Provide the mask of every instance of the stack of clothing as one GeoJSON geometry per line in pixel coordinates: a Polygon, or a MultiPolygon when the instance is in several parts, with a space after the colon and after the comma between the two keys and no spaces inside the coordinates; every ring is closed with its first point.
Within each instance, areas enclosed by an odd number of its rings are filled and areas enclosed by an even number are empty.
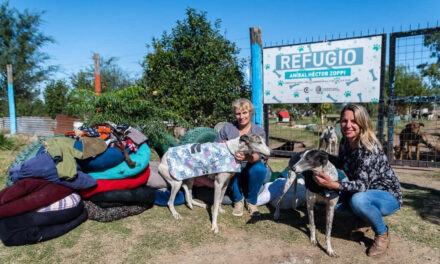
{"type": "Polygon", "coordinates": [[[149,166],[150,150],[146,142],[147,138],[138,130],[127,125],[118,126],[110,121],[90,127],[82,126],[76,131],[66,133],[62,136],[50,137],[40,140],[40,144],[31,144],[15,160],[9,172],[6,189],[0,191],[0,238],[6,246],[30,244],[54,238],[66,233],[83,222],[88,218],[100,221],[111,221],[127,216],[140,213],[151,207],[154,202],[154,189],[144,186],[150,174],[149,166]]]}

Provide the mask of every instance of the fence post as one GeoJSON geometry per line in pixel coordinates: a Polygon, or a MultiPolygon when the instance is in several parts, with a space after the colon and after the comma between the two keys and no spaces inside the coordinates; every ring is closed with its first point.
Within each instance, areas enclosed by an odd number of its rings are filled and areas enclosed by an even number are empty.
{"type": "Polygon", "coordinates": [[[263,126],[263,87],[262,64],[263,63],[262,56],[262,46],[261,27],[251,27],[250,30],[251,52],[251,72],[252,92],[252,96],[251,100],[253,104],[255,109],[254,115],[251,120],[258,125],[263,126]]]}
{"type": "Polygon", "coordinates": [[[95,87],[95,93],[97,96],[101,95],[101,86],[100,69],[100,57],[98,53],[94,53],[94,59],[95,77],[94,81],[95,87]]]}
{"type": "Polygon", "coordinates": [[[8,94],[9,107],[10,123],[10,133],[15,135],[16,131],[16,122],[15,103],[13,85],[13,76],[12,67],[11,63],[6,65],[7,70],[7,74],[8,94]]]}

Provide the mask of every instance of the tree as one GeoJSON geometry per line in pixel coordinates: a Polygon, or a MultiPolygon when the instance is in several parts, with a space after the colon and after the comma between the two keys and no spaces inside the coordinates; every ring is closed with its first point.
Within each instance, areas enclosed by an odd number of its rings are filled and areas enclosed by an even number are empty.
{"type": "Polygon", "coordinates": [[[12,64],[14,93],[16,105],[16,112],[18,116],[25,114],[22,109],[27,109],[34,100],[38,101],[37,96],[41,93],[38,89],[38,84],[47,79],[50,73],[57,69],[55,66],[47,66],[46,61],[50,58],[47,54],[40,51],[43,46],[54,41],[52,38],[45,35],[41,32],[39,28],[42,22],[42,13],[33,13],[26,10],[22,12],[9,7],[9,2],[0,4],[0,110],[2,115],[7,115],[8,111],[7,91],[6,68],[6,64],[12,64]]]}
{"type": "MultiPolygon", "coordinates": [[[[102,92],[118,90],[121,89],[126,88],[134,84],[134,81],[129,77],[127,73],[122,70],[117,64],[118,59],[114,57],[110,57],[108,60],[102,57],[100,59],[100,66],[101,88],[102,92]]],[[[70,80],[73,88],[77,89],[81,89],[94,91],[94,81],[95,75],[94,64],[85,69],[81,70],[77,73],[70,76],[70,80]]]]}
{"type": "Polygon", "coordinates": [[[432,89],[432,93],[437,95],[440,94],[440,69],[439,71],[440,65],[440,33],[439,32],[432,34],[426,34],[424,40],[424,46],[429,48],[431,52],[430,57],[436,59],[436,62],[432,63],[424,63],[417,66],[421,71],[422,77],[427,77],[430,81],[430,89],[432,89]]]}
{"type": "Polygon", "coordinates": [[[68,97],[69,87],[62,79],[57,81],[51,81],[46,87],[43,94],[47,113],[53,118],[55,118],[57,114],[61,114],[65,113],[65,108],[68,102],[68,97]]]}
{"type": "Polygon", "coordinates": [[[153,95],[152,101],[157,105],[164,107],[182,117],[193,125],[202,126],[211,126],[218,122],[229,118],[231,114],[231,103],[236,98],[249,96],[249,87],[244,84],[244,61],[237,58],[239,51],[234,44],[220,34],[220,20],[216,21],[213,26],[207,19],[205,12],[199,12],[189,7],[186,11],[187,18],[182,21],[177,21],[176,27],[172,29],[171,35],[165,31],[160,39],[153,38],[152,43],[154,52],[147,54],[143,64],[144,72],[141,84],[147,87],[148,94],[153,95]]]}

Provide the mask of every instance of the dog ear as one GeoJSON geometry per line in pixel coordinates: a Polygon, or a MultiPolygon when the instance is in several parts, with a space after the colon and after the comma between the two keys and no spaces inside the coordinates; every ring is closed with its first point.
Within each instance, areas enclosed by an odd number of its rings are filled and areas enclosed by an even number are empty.
{"type": "Polygon", "coordinates": [[[318,157],[322,164],[325,166],[327,165],[329,158],[328,159],[328,154],[325,152],[321,150],[319,150],[319,155],[318,157]]]}
{"type": "Polygon", "coordinates": [[[423,123],[419,123],[419,125],[424,127],[424,124],[423,123]]]}
{"type": "Polygon", "coordinates": [[[250,142],[250,136],[246,134],[245,134],[241,136],[240,137],[240,141],[243,141],[247,144],[251,143],[250,142]]]}

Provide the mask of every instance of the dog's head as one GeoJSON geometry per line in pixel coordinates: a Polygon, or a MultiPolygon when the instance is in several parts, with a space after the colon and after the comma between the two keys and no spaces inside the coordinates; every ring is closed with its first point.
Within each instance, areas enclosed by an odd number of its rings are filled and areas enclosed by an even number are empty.
{"type": "Polygon", "coordinates": [[[290,169],[296,173],[301,173],[305,171],[311,170],[313,171],[321,168],[326,166],[328,162],[328,154],[325,152],[321,150],[317,149],[313,149],[303,152],[299,157],[299,161],[297,157],[297,161],[293,160],[289,164],[290,169]]]}
{"type": "Polygon", "coordinates": [[[266,145],[264,138],[256,134],[248,134],[250,135],[245,134],[245,135],[240,136],[239,142],[239,146],[238,151],[245,153],[257,152],[263,155],[269,156],[271,152],[270,148],[266,145]]]}
{"type": "Polygon", "coordinates": [[[421,125],[422,126],[424,127],[424,124],[423,123],[419,123],[415,122],[413,123],[407,124],[405,129],[410,130],[412,133],[417,134],[419,133],[421,125]]]}

